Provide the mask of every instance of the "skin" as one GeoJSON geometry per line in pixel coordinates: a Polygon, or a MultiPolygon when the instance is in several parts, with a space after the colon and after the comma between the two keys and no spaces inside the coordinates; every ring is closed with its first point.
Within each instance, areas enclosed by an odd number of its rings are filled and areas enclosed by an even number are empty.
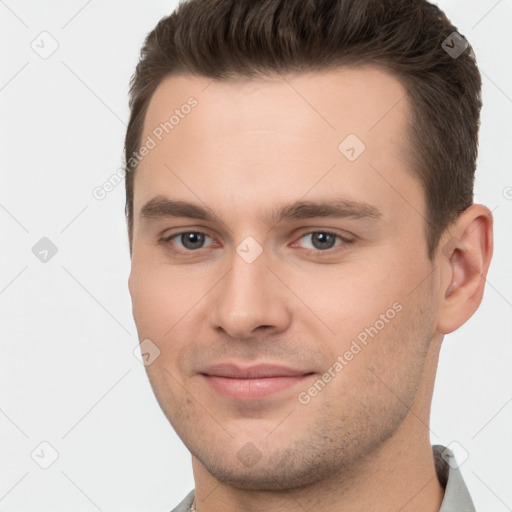
{"type": "Polygon", "coordinates": [[[443,235],[434,262],[427,257],[424,192],[414,174],[406,144],[411,109],[404,87],[389,73],[369,66],[247,80],[216,81],[192,75],[170,76],[159,85],[148,108],[143,139],[192,95],[199,103],[140,163],[135,175],[133,250],[129,288],[140,341],[148,338],[158,346],[161,355],[145,368],[162,410],[192,455],[198,512],[339,510],[350,511],[438,511],[444,494],[434,469],[428,425],[437,362],[443,336],[461,326],[480,305],[492,250],[492,216],[484,205],[471,205],[443,235]],[[204,366],[222,362],[279,364],[314,373],[294,387],[263,399],[249,402],[227,398],[209,387],[200,373],[204,366]],[[317,201],[331,199],[363,202],[380,211],[380,218],[312,218],[272,222],[266,217],[274,209],[298,200],[317,201]],[[397,302],[402,309],[305,405],[297,397],[312,386],[350,347],[354,339],[397,302]],[[195,203],[216,213],[220,221],[167,217],[141,218],[141,207],[156,196],[195,203]],[[350,132],[362,139],[367,149],[352,163],[337,148],[350,132]],[[237,246],[249,235],[261,246],[262,254],[250,264],[236,253],[237,246]],[[178,237],[159,243],[164,236],[190,231],[207,233],[203,246],[192,250],[178,237]],[[331,249],[315,243],[314,234],[326,231],[340,235],[331,249]]]}

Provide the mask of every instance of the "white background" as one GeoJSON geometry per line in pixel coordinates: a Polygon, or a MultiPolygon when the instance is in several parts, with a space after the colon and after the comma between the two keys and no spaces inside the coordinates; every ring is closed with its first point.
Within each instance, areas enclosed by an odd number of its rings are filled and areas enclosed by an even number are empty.
{"type": "MultiPolygon", "coordinates": [[[[0,0],[0,111],[0,309],[1,313],[0,392],[0,509],[4,512],[31,511],[169,511],[194,487],[189,455],[159,409],[142,366],[132,353],[138,342],[127,286],[130,263],[124,217],[124,184],[119,185],[101,202],[91,193],[121,166],[127,109],[128,82],[136,64],[143,39],[162,16],[169,14],[177,3],[165,1],[115,2],[111,0],[33,1],[0,0]],[[35,463],[30,454],[45,440],[60,454],[56,462],[44,471],[35,463]],[[47,31],[60,45],[50,58],[42,59],[30,46],[42,31],[47,31]],[[45,264],[35,258],[31,248],[45,235],[59,248],[57,254],[45,264]]],[[[511,233],[512,203],[505,191],[512,186],[511,158],[512,134],[512,0],[445,0],[438,3],[473,46],[483,77],[483,111],[475,201],[488,205],[495,215],[495,253],[482,306],[467,324],[444,340],[434,400],[431,425],[433,442],[452,446],[462,462],[461,470],[479,511],[512,511],[512,343],[512,252],[511,233]]],[[[50,449],[43,447],[44,457],[50,457],[50,449]]]]}

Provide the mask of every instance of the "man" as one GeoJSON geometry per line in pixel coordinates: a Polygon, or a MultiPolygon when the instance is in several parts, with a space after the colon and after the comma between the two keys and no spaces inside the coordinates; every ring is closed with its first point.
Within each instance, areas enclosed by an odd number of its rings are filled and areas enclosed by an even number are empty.
{"type": "Polygon", "coordinates": [[[487,207],[473,203],[473,184],[477,151],[481,81],[471,48],[439,9],[423,0],[190,0],[160,22],[145,43],[131,87],[131,116],[126,137],[126,206],[132,263],[129,286],[138,333],[146,355],[147,373],[162,410],[191,453],[195,488],[174,511],[224,512],[245,511],[472,511],[474,506],[449,449],[429,444],[429,413],[439,351],[444,336],[464,324],[480,305],[492,252],[492,216],[487,207]]]}

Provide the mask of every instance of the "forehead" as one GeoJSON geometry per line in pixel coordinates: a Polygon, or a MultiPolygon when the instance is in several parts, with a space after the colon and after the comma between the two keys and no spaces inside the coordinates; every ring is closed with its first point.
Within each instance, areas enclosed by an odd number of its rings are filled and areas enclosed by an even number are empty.
{"type": "Polygon", "coordinates": [[[205,198],[214,193],[228,201],[243,195],[265,197],[269,204],[287,194],[290,200],[300,198],[310,190],[320,194],[339,188],[342,196],[350,200],[360,200],[363,189],[376,198],[385,192],[390,202],[396,200],[385,181],[392,181],[400,189],[398,181],[410,179],[404,176],[411,167],[407,150],[408,123],[411,112],[405,88],[393,75],[379,68],[366,66],[354,68],[344,67],[328,71],[275,75],[260,79],[239,78],[221,81],[188,74],[168,76],[157,88],[149,104],[144,125],[142,141],[153,140],[154,146],[139,164],[135,181],[135,209],[156,194],[178,190],[189,199],[205,198]],[[361,154],[354,160],[349,159],[355,152],[361,154]],[[378,174],[382,175],[381,183],[375,182],[378,174]],[[334,173],[327,172],[335,166],[334,173]]]}
{"type": "MultiPolygon", "coordinates": [[[[186,74],[173,75],[164,79],[157,88],[149,104],[144,125],[144,134],[149,134],[163,121],[167,121],[174,108],[178,110],[192,98],[197,100],[199,108],[193,108],[194,120],[207,130],[229,124],[231,128],[240,127],[246,130],[249,123],[253,130],[283,126],[291,134],[300,134],[307,129],[312,137],[316,131],[318,135],[339,137],[348,131],[358,132],[362,139],[370,139],[372,131],[380,126],[382,134],[388,132],[390,127],[399,132],[409,112],[406,90],[396,77],[381,68],[367,65],[355,67],[341,67],[330,70],[268,75],[257,79],[240,77],[220,81],[201,76],[186,74]]],[[[180,135],[177,129],[172,135],[176,138],[180,135]]],[[[186,135],[186,128],[181,127],[182,134],[186,135]]]]}

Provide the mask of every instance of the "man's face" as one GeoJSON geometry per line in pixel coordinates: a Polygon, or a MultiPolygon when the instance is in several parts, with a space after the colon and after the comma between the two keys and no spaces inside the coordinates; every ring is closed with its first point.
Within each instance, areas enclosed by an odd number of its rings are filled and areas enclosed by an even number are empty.
{"type": "Polygon", "coordinates": [[[249,80],[219,82],[188,75],[169,77],[160,84],[149,105],[142,142],[149,136],[156,144],[139,164],[135,178],[132,268],[129,283],[139,340],[149,339],[161,352],[146,368],[159,405],[200,466],[220,481],[244,488],[274,489],[297,487],[349,468],[379,447],[410,419],[418,388],[427,380],[423,371],[432,338],[436,332],[436,273],[426,255],[424,191],[413,174],[405,146],[410,106],[400,83],[388,73],[370,67],[277,77],[266,82],[249,80]],[[185,216],[161,215],[179,212],[175,206],[144,208],[153,199],[188,202],[213,214],[211,218],[196,218],[190,210],[185,216]],[[297,202],[339,205],[338,215],[310,207],[285,209],[297,202]],[[179,120],[166,135],[161,126],[180,108],[179,120]],[[193,108],[181,108],[191,96],[198,102],[193,108]]]}

